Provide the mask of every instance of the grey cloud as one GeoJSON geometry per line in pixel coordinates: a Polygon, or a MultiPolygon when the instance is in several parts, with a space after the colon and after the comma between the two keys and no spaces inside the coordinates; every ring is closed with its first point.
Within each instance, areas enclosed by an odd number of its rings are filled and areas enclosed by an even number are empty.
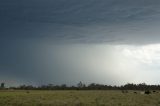
{"type": "MultiPolygon", "coordinates": [[[[120,45],[121,44],[134,45],[151,44],[156,43],[160,43],[159,29],[160,25],[160,0],[0,0],[0,68],[0,75],[7,77],[13,77],[24,80],[29,80],[34,81],[38,83],[42,79],[44,82],[48,80],[48,82],[54,80],[60,83],[67,79],[71,80],[75,79],[80,80],[78,76],[80,73],[87,81],[88,76],[91,76],[89,71],[87,71],[87,75],[85,77],[85,67],[82,73],[80,71],[80,67],[77,72],[76,72],[71,69],[71,64],[69,64],[67,71],[64,71],[66,66],[61,68],[62,63],[67,63],[65,60],[57,59],[57,57],[62,57],[58,54],[62,53],[69,50],[58,51],[57,48],[52,47],[53,45],[74,44],[87,44],[84,47],[87,45],[108,44],[120,45]],[[75,73],[75,78],[69,78],[71,73],[75,73]],[[63,76],[66,75],[66,77],[62,79],[58,79],[63,76]],[[50,78],[46,76],[51,75],[50,78]]],[[[73,51],[74,52],[75,49],[70,51],[71,56],[73,51]]],[[[92,51],[92,49],[88,49],[88,51],[92,51]]],[[[83,50],[78,52],[82,53],[84,49],[83,50]]],[[[90,54],[89,52],[86,58],[90,54]]],[[[72,67],[73,69],[76,67],[72,67]]]]}
{"type": "Polygon", "coordinates": [[[37,23],[35,22],[42,23],[51,23],[66,24],[70,24],[83,25],[94,23],[101,23],[106,22],[108,23],[121,22],[133,20],[138,20],[146,18],[146,16],[150,15],[154,15],[158,13],[159,5],[160,2],[156,0],[152,1],[148,0],[138,0],[134,1],[130,0],[119,0],[121,1],[113,0],[84,0],[78,1],[80,0],[48,0],[46,1],[42,0],[36,1],[38,0],[32,0],[26,1],[24,0],[20,1],[16,0],[16,1],[7,0],[5,1],[1,1],[1,9],[0,7],[2,19],[4,17],[5,20],[10,22],[30,22],[37,23]]]}
{"type": "Polygon", "coordinates": [[[60,0],[46,0],[48,1],[40,0],[27,0],[29,1],[21,0],[14,0],[16,1],[8,0],[2,0],[0,3],[0,21],[1,23],[0,28],[0,32],[1,36],[5,37],[20,38],[34,38],[51,39],[51,42],[61,43],[65,42],[80,43],[131,43],[135,44],[158,43],[158,35],[159,31],[154,29],[160,26],[159,20],[160,16],[159,14],[160,12],[160,1],[156,0],[121,0],[60,0]],[[153,34],[151,38],[149,34],[153,34]]]}

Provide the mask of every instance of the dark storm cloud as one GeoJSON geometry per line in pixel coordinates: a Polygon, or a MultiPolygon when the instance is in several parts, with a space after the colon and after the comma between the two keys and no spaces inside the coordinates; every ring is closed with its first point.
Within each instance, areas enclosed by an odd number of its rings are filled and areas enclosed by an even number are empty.
{"type": "Polygon", "coordinates": [[[159,31],[155,29],[160,25],[158,22],[160,17],[160,1],[156,0],[111,0],[50,0],[13,0],[0,0],[0,32],[1,36],[17,38],[46,38],[51,39],[52,42],[67,42],[90,43],[102,43],[106,42],[113,43],[158,43],[158,38],[159,31]],[[157,32],[154,35],[153,32],[157,32]],[[152,34],[152,37],[149,36],[152,34]]]}
{"type": "MultiPolygon", "coordinates": [[[[0,0],[0,75],[8,77],[16,77],[22,80],[32,80],[45,81],[47,75],[51,73],[47,71],[53,71],[54,74],[51,75],[55,81],[59,81],[64,80],[71,76],[66,72],[63,71],[65,67],[59,68],[61,62],[58,63],[56,57],[60,53],[55,53],[56,49],[51,47],[47,44],[66,44],[64,43],[74,44],[78,43],[79,44],[100,44],[104,43],[113,44],[142,44],[159,43],[160,35],[159,37],[160,17],[160,0],[0,0]],[[65,74],[67,76],[62,79],[59,79],[60,75],[62,78],[65,74]],[[52,55],[52,61],[48,62],[52,55]]],[[[73,71],[68,72],[72,75],[73,71]]],[[[83,72],[82,77],[84,73],[86,72],[83,72]]],[[[88,78],[86,75],[86,79],[88,78]]]]}

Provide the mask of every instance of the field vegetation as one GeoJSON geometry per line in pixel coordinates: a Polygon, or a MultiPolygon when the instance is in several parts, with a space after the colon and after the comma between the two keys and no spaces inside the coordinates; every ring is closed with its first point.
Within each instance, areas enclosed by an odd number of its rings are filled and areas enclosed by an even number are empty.
{"type": "Polygon", "coordinates": [[[130,91],[125,92],[121,90],[1,90],[0,93],[0,106],[160,106],[160,93],[157,91],[151,92],[151,94],[145,94],[141,92],[143,91],[128,90],[130,91]]]}

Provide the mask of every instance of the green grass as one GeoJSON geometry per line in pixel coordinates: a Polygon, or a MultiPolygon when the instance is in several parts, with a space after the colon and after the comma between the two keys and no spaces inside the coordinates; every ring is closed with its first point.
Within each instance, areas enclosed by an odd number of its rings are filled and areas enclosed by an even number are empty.
{"type": "Polygon", "coordinates": [[[25,92],[27,91],[0,91],[0,106],[160,106],[160,93],[153,93],[149,95],[142,94],[138,93],[139,94],[134,94],[133,91],[129,91],[129,93],[123,93],[120,91],[111,91],[107,90],[105,91],[29,91],[30,93],[25,92]]]}

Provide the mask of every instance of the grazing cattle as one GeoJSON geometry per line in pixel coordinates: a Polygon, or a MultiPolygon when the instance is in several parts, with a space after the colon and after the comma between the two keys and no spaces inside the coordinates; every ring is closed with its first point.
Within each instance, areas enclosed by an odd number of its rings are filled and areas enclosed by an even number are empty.
{"type": "Polygon", "coordinates": [[[137,94],[137,92],[134,92],[134,94],[137,94]]]}
{"type": "Polygon", "coordinates": [[[147,91],[146,89],[145,94],[150,94],[151,93],[148,89],[147,91]]]}
{"type": "Polygon", "coordinates": [[[154,93],[158,93],[160,92],[153,90],[155,91],[151,91],[154,93]]]}
{"type": "Polygon", "coordinates": [[[156,93],[156,91],[151,91],[154,93],[156,93]]]}

